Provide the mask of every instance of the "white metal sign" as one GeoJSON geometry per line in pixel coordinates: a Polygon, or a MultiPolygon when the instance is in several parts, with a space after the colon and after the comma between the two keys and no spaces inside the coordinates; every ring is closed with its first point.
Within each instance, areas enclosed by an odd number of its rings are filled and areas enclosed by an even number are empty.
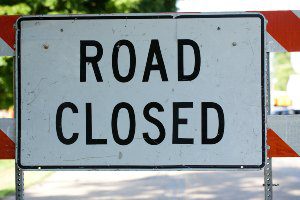
{"type": "Polygon", "coordinates": [[[263,168],[265,155],[264,76],[264,19],[260,14],[251,14],[193,15],[170,14],[156,15],[110,15],[39,17],[24,17],[18,20],[16,84],[18,152],[17,159],[20,166],[26,169],[34,169],[39,167],[43,169],[77,168],[100,169],[166,169],[225,168],[263,168]]]}

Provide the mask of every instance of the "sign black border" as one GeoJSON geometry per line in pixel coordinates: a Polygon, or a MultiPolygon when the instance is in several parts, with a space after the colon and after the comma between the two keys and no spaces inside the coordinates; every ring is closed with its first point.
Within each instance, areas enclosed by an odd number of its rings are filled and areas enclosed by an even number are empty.
{"type": "Polygon", "coordinates": [[[17,123],[18,127],[17,132],[17,165],[23,169],[47,169],[51,170],[60,169],[104,169],[108,170],[135,169],[153,170],[162,169],[195,169],[193,170],[202,169],[262,169],[265,165],[265,125],[265,54],[265,19],[261,14],[253,13],[227,14],[204,14],[200,15],[196,14],[192,14],[170,13],[171,14],[143,15],[86,15],[78,16],[74,15],[66,16],[36,16],[22,17],[17,20],[17,44],[16,48],[17,54],[17,67],[16,69],[17,77],[15,85],[19,86],[15,92],[15,96],[18,96],[17,102],[17,123]],[[160,165],[156,166],[142,165],[112,165],[108,166],[102,165],[97,165],[77,166],[79,165],[61,166],[54,165],[48,166],[25,166],[21,164],[21,42],[21,21],[48,20],[72,20],[115,19],[162,19],[195,18],[254,18],[260,18],[261,22],[261,90],[262,124],[262,163],[259,165],[160,165]]]}

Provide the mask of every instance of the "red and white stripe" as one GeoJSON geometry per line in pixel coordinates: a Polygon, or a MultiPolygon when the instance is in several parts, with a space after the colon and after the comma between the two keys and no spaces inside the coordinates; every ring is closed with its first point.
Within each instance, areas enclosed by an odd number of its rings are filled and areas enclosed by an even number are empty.
{"type": "Polygon", "coordinates": [[[6,118],[2,118],[1,120],[0,118],[0,159],[14,159],[15,157],[15,143],[16,139],[15,130],[15,123],[14,119],[10,118],[11,119],[6,118]]]}
{"type": "Polygon", "coordinates": [[[0,16],[0,28],[1,26],[0,33],[0,56],[14,56],[15,46],[14,48],[15,42],[15,32],[14,25],[16,21],[20,16],[16,15],[11,15],[9,16],[0,16]]]}
{"type": "Polygon", "coordinates": [[[267,32],[266,44],[266,48],[268,52],[289,52],[300,51],[300,11],[264,11],[259,13],[264,15],[265,19],[268,21],[266,30],[267,32]]]}
{"type": "Polygon", "coordinates": [[[271,115],[267,117],[267,124],[268,128],[267,135],[267,144],[271,147],[268,151],[268,157],[300,157],[300,115],[271,115]]]}
{"type": "MultiPolygon", "coordinates": [[[[268,127],[267,136],[267,144],[271,147],[268,151],[268,157],[300,157],[300,116],[294,115],[269,115],[267,118],[267,129],[268,127]]],[[[15,159],[15,124],[14,119],[0,119],[0,159],[15,159]]]]}
{"type": "MultiPolygon", "coordinates": [[[[300,51],[300,11],[293,11],[259,11],[265,18],[267,22],[266,45],[266,52],[289,52],[300,51]]],[[[19,16],[15,15],[16,16],[0,16],[0,56],[13,56],[14,54],[15,34],[14,25],[19,16]]]]}

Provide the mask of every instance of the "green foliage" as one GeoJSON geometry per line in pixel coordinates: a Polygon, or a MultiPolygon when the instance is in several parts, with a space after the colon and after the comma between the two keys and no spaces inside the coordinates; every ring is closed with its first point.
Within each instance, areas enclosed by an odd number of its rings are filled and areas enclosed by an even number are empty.
{"type": "Polygon", "coordinates": [[[7,188],[9,189],[5,189],[1,190],[0,188],[0,199],[1,199],[14,193],[15,191],[15,189],[13,188],[7,188]]]}
{"type": "MultiPolygon", "coordinates": [[[[13,194],[15,191],[15,181],[14,177],[15,173],[15,160],[10,159],[6,159],[4,160],[0,160],[0,200],[9,195],[13,194]]],[[[52,172],[41,171],[39,172],[34,171],[30,172],[26,171],[25,174],[26,179],[25,180],[25,188],[26,188],[32,185],[40,182],[52,174],[52,172]]]]}
{"type": "Polygon", "coordinates": [[[290,75],[294,73],[294,72],[291,65],[290,58],[290,53],[274,53],[273,68],[274,66],[271,78],[274,80],[275,86],[274,90],[286,91],[286,88],[288,80],[290,75]]]}
{"type": "Polygon", "coordinates": [[[13,103],[13,61],[11,57],[0,57],[0,108],[3,109],[8,109],[13,103]]]}
{"type": "MultiPolygon", "coordinates": [[[[142,12],[176,12],[176,0],[0,0],[0,15],[27,15],[50,14],[89,14],[112,13],[129,13],[133,12],[137,13],[142,12]]],[[[6,109],[13,105],[13,75],[12,58],[0,58],[0,109],[6,109]]]]}
{"type": "Polygon", "coordinates": [[[15,190],[14,185],[14,168],[15,164],[14,160],[10,160],[6,159],[4,160],[0,160],[0,196],[0,200],[9,195],[13,194],[15,190]]]}
{"type": "Polygon", "coordinates": [[[82,14],[86,13],[90,14],[109,13],[119,13],[142,12],[172,12],[176,11],[176,0],[22,0],[2,0],[0,3],[0,15],[9,14],[9,15],[16,14],[21,14],[25,15],[29,14],[33,15],[40,14],[82,14]]]}
{"type": "Polygon", "coordinates": [[[144,1],[140,1],[138,5],[138,9],[136,10],[131,10],[134,12],[168,12],[172,12],[176,11],[176,0],[142,0],[144,1]]]}
{"type": "Polygon", "coordinates": [[[139,8],[140,0],[112,0],[108,2],[105,7],[107,12],[110,13],[110,12],[121,13],[126,13],[135,12],[135,10],[139,10],[139,8]]]}
{"type": "Polygon", "coordinates": [[[0,15],[12,15],[27,14],[31,12],[31,10],[30,6],[24,3],[19,3],[12,5],[1,5],[4,3],[1,3],[0,6],[0,15]]]}

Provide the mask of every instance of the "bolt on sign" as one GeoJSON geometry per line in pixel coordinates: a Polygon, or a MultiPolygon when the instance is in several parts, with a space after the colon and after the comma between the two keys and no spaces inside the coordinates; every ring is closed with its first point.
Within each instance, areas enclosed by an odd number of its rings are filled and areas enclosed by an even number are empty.
{"type": "Polygon", "coordinates": [[[32,16],[20,18],[17,23],[16,101],[17,129],[17,162],[23,169],[79,169],[199,169],[206,168],[233,169],[260,168],[264,167],[265,149],[265,132],[264,35],[265,25],[263,16],[254,13],[234,14],[151,14],[117,15],[49,16],[32,16]]]}

